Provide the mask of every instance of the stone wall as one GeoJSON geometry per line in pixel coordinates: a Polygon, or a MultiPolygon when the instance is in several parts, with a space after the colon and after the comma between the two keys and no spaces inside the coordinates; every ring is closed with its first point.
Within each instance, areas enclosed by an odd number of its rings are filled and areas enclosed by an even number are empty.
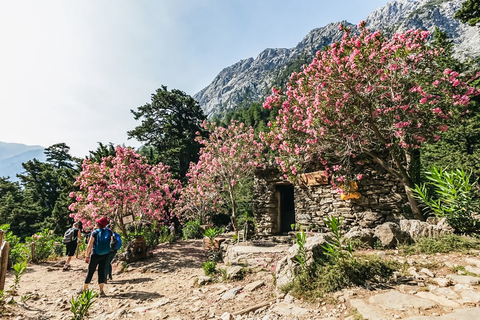
{"type": "MultiPolygon", "coordinates": [[[[408,202],[404,189],[398,180],[379,166],[371,165],[360,168],[363,178],[357,182],[358,191],[361,195],[360,199],[340,200],[340,194],[330,184],[306,187],[294,186],[294,193],[295,219],[296,223],[309,229],[313,228],[325,232],[323,219],[328,215],[342,216],[344,220],[344,228],[348,230],[355,225],[367,228],[373,228],[385,222],[391,221],[398,222],[409,209],[408,202]]],[[[255,176],[254,199],[253,205],[255,219],[257,223],[257,235],[266,236],[279,233],[279,194],[275,186],[288,183],[276,169],[270,169],[257,172],[255,176]]]]}

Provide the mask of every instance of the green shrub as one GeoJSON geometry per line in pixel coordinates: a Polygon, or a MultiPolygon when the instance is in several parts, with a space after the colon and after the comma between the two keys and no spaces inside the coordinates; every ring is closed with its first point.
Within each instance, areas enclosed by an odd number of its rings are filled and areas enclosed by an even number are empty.
{"type": "Polygon", "coordinates": [[[212,275],[216,273],[216,262],[212,260],[207,260],[206,262],[202,264],[202,267],[204,271],[206,276],[212,275]]]}
{"type": "Polygon", "coordinates": [[[296,262],[300,265],[300,269],[303,270],[306,268],[306,264],[307,256],[305,247],[306,241],[306,235],[304,231],[303,231],[296,233],[295,243],[299,246],[298,254],[295,257],[296,262]]]}
{"type": "Polygon", "coordinates": [[[26,244],[21,242],[19,237],[14,235],[10,230],[10,224],[5,224],[0,226],[0,230],[6,232],[4,240],[9,243],[9,247],[8,268],[10,268],[17,263],[27,260],[29,256],[30,251],[26,244]]]}
{"type": "Polygon", "coordinates": [[[81,295],[77,297],[72,297],[71,302],[71,307],[70,309],[73,314],[71,320],[82,320],[88,316],[89,309],[91,308],[98,294],[92,290],[87,290],[83,291],[81,295]]]}
{"type": "Polygon", "coordinates": [[[34,257],[30,257],[31,261],[38,262],[45,261],[53,255],[54,255],[54,251],[55,243],[61,242],[60,237],[55,236],[52,230],[45,229],[44,231],[33,235],[30,237],[26,237],[26,243],[29,249],[34,241],[35,244],[34,257]]]}
{"type": "Polygon", "coordinates": [[[186,223],[182,230],[183,239],[187,240],[188,239],[199,239],[203,237],[204,232],[200,224],[199,220],[193,220],[186,222],[186,223]]]}
{"type": "Polygon", "coordinates": [[[420,200],[438,217],[445,217],[448,223],[454,228],[456,233],[474,233],[480,230],[480,221],[473,216],[480,211],[480,199],[476,194],[476,186],[478,180],[470,182],[471,178],[471,173],[467,173],[460,169],[450,171],[438,169],[434,167],[430,170],[425,172],[426,183],[420,185],[416,185],[413,191],[416,197],[420,200]],[[433,192],[433,195],[429,194],[433,192]]]}
{"type": "Polygon", "coordinates": [[[351,241],[345,242],[341,236],[340,230],[342,226],[343,222],[343,217],[340,216],[338,219],[333,216],[327,216],[324,221],[328,229],[332,232],[333,236],[332,239],[328,240],[325,245],[321,246],[325,254],[334,260],[337,261],[346,257],[348,258],[352,258],[353,249],[353,245],[351,241]]]}
{"type": "Polygon", "coordinates": [[[208,238],[209,238],[212,244],[215,238],[216,237],[221,234],[224,233],[224,229],[223,228],[209,227],[205,229],[204,236],[208,238]]]}
{"type": "Polygon", "coordinates": [[[440,236],[436,238],[421,238],[417,240],[414,244],[407,246],[401,246],[405,254],[416,254],[420,253],[431,254],[439,253],[458,252],[465,252],[472,249],[480,249],[480,239],[452,234],[453,235],[446,235],[440,236]]]}
{"type": "Polygon", "coordinates": [[[327,263],[321,262],[312,263],[309,268],[296,277],[294,281],[281,289],[285,291],[290,291],[293,295],[304,298],[311,299],[321,298],[326,293],[337,291],[346,288],[354,286],[362,286],[369,282],[379,283],[388,281],[392,275],[394,271],[398,270],[399,266],[397,262],[389,261],[385,261],[375,256],[361,256],[356,258],[352,257],[338,260],[331,260],[327,263]]]}

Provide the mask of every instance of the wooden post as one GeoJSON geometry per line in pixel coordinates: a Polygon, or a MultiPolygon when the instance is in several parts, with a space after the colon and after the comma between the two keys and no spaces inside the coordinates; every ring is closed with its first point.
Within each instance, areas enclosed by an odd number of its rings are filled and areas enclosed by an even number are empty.
{"type": "Polygon", "coordinates": [[[4,232],[0,230],[0,236],[1,240],[0,245],[0,290],[4,290],[6,276],[8,263],[9,249],[9,243],[3,241],[4,236],[4,232]]]}
{"type": "Polygon", "coordinates": [[[31,245],[31,252],[32,262],[35,262],[35,241],[33,241],[31,245]]]}

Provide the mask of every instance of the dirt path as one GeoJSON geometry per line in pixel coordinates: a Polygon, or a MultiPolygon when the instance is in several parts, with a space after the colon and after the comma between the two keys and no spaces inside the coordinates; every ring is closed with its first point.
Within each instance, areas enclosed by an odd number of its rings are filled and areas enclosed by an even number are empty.
{"type": "MultiPolygon", "coordinates": [[[[269,320],[352,319],[356,307],[367,319],[408,319],[412,316],[431,316],[442,320],[441,315],[456,312],[468,312],[469,314],[448,319],[471,320],[470,313],[480,313],[480,251],[476,250],[468,254],[453,253],[447,254],[402,256],[395,252],[383,252],[371,251],[370,254],[387,256],[404,264],[409,272],[419,272],[418,281],[401,282],[384,287],[347,289],[334,294],[322,302],[311,303],[295,299],[289,295],[279,297],[275,292],[273,275],[274,265],[285,252],[269,256],[259,256],[241,280],[222,280],[199,286],[197,282],[205,277],[202,265],[208,258],[201,239],[158,245],[150,259],[129,265],[122,271],[121,264],[114,266],[114,279],[106,284],[105,290],[107,297],[97,299],[91,310],[89,319],[158,319],[179,320],[202,319],[240,319],[269,320]],[[433,299],[427,306],[416,308],[406,306],[396,307],[390,300],[401,295],[402,299],[433,299]],[[462,266],[470,274],[477,273],[476,277],[464,276],[469,283],[455,277],[453,283],[438,286],[435,281],[445,282],[455,266],[462,266]],[[257,307],[254,312],[233,317],[253,306],[257,307]],[[436,275],[427,276],[430,267],[436,275]],[[232,317],[222,317],[227,311],[232,317]],[[371,304],[376,299],[382,301],[371,304]],[[381,306],[381,310],[373,310],[381,306]]],[[[71,319],[70,300],[76,295],[75,291],[82,287],[88,266],[83,259],[73,259],[71,271],[64,271],[53,262],[30,265],[20,282],[19,295],[14,297],[17,305],[8,307],[9,314],[2,314],[2,320],[39,319],[64,320],[71,319]],[[21,297],[28,295],[33,298],[22,304],[21,297]]],[[[13,274],[8,274],[6,288],[13,284],[13,274]]],[[[96,274],[90,287],[98,291],[96,274]]],[[[218,264],[217,269],[228,269],[222,264],[218,264]]]]}
{"type": "MultiPolygon", "coordinates": [[[[106,298],[98,298],[90,313],[92,319],[115,319],[128,316],[137,319],[207,319],[213,316],[219,316],[225,312],[234,312],[272,298],[273,278],[269,272],[260,270],[246,276],[244,280],[232,282],[228,281],[199,287],[195,280],[205,275],[201,264],[206,261],[207,257],[201,240],[191,240],[161,245],[154,250],[154,256],[146,261],[138,262],[128,266],[125,272],[121,272],[121,264],[114,266],[114,278],[105,285],[106,298]],[[265,285],[254,293],[241,293],[241,299],[227,300],[219,299],[219,293],[243,285],[259,279],[264,280],[265,285]]],[[[21,279],[19,287],[19,294],[14,301],[21,301],[20,297],[28,294],[34,297],[25,303],[13,308],[12,314],[6,315],[5,319],[67,319],[71,316],[70,301],[76,290],[81,289],[87,270],[87,265],[82,258],[72,260],[72,267],[70,271],[62,271],[61,267],[56,267],[54,262],[39,264],[31,264],[21,279]]],[[[98,291],[97,274],[95,274],[90,287],[98,291]]],[[[13,274],[8,274],[6,288],[13,284],[13,274]]]]}

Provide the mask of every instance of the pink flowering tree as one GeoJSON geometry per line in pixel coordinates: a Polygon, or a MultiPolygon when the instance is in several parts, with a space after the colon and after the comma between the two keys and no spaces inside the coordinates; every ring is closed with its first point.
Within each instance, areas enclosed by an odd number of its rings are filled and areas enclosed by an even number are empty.
{"type": "Polygon", "coordinates": [[[76,221],[82,221],[87,228],[92,228],[95,224],[95,219],[102,216],[106,216],[117,225],[126,237],[127,234],[123,219],[129,215],[136,221],[154,221],[167,222],[171,219],[170,210],[181,189],[180,181],[172,179],[168,167],[161,164],[154,166],[149,165],[144,157],[136,153],[133,149],[117,146],[115,156],[104,157],[100,163],[85,159],[82,165],[82,170],[75,183],[80,190],[69,195],[76,200],[69,208],[72,212],[71,216],[76,221]]]}
{"type": "Polygon", "coordinates": [[[176,204],[177,215],[188,221],[198,219],[201,224],[205,224],[208,213],[220,212],[223,199],[214,183],[211,183],[210,174],[205,170],[203,170],[203,162],[200,161],[196,164],[192,162],[186,175],[188,179],[188,183],[182,190],[181,196],[176,204]]]}
{"type": "Polygon", "coordinates": [[[300,72],[292,74],[285,92],[275,89],[264,103],[264,108],[279,108],[278,115],[269,132],[261,137],[274,150],[278,151],[277,163],[287,175],[294,179],[296,174],[308,163],[318,161],[324,165],[333,183],[341,186],[357,177],[352,169],[360,157],[366,157],[379,164],[404,184],[414,216],[422,220],[422,215],[412,194],[413,180],[411,174],[412,160],[422,143],[439,140],[439,132],[447,130],[450,120],[466,112],[471,96],[480,93],[467,84],[471,79],[463,79],[459,74],[448,69],[442,69],[434,61],[440,52],[427,46],[428,31],[412,30],[397,34],[390,38],[384,37],[380,31],[372,32],[365,28],[365,21],[359,24],[360,36],[353,36],[348,28],[339,27],[344,33],[342,40],[323,51],[319,51],[313,61],[300,72]]]}
{"type": "Polygon", "coordinates": [[[190,178],[189,185],[184,188],[177,210],[181,212],[193,214],[200,218],[205,216],[208,212],[217,212],[221,210],[220,204],[224,203],[229,205],[231,210],[231,218],[235,231],[238,231],[237,220],[237,204],[242,195],[240,191],[242,186],[247,180],[252,178],[255,168],[261,165],[263,157],[262,153],[264,146],[255,140],[253,128],[232,120],[229,126],[225,128],[204,122],[203,127],[209,131],[209,138],[196,137],[203,146],[200,151],[199,160],[196,165],[191,165],[188,174],[190,178]]]}

